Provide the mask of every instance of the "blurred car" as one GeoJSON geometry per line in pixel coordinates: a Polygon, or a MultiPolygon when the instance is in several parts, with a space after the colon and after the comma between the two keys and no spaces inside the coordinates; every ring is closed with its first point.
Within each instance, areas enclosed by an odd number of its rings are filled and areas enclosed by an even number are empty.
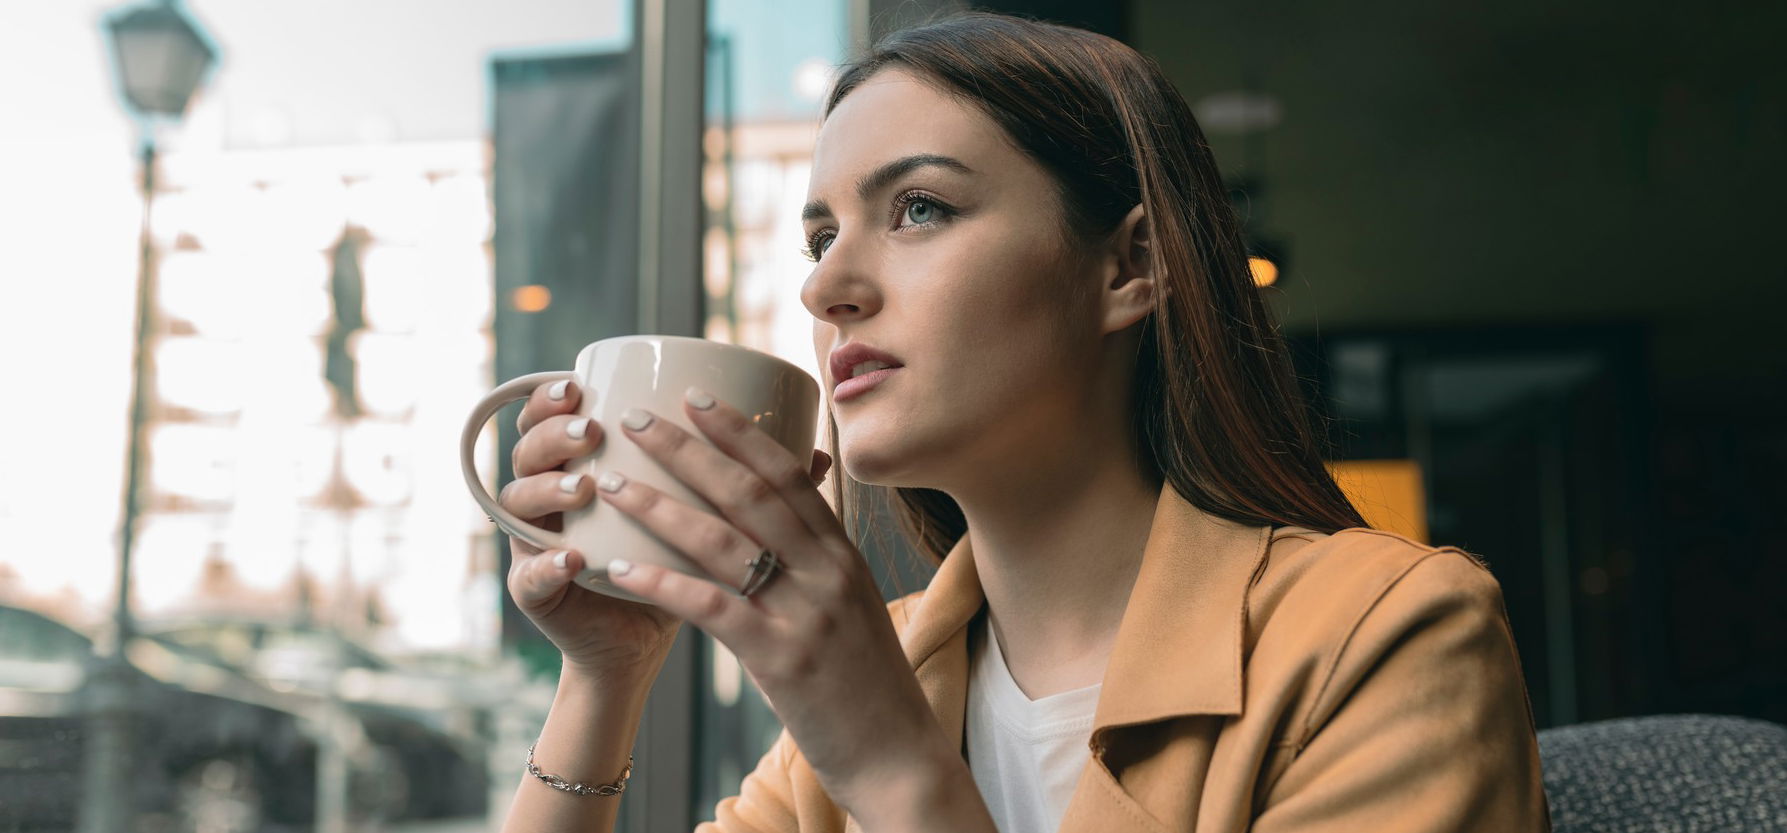
{"type": "Polygon", "coordinates": [[[130,788],[136,830],[297,832],[313,829],[316,809],[319,736],[328,730],[341,740],[347,759],[346,811],[352,821],[364,823],[483,812],[482,768],[474,776],[439,761],[415,767],[414,759],[456,747],[423,722],[371,708],[341,707],[296,687],[282,691],[222,661],[155,635],[140,635],[129,642],[122,667],[96,661],[92,639],[72,627],[30,610],[0,604],[0,831],[74,830],[83,804],[99,800],[85,780],[83,754],[91,736],[87,714],[101,677],[116,672],[135,713],[130,788]],[[434,777],[449,772],[439,783],[412,779],[434,777]]]}
{"type": "MultiPolygon", "coordinates": [[[[293,798],[314,790],[315,744],[297,707],[245,678],[163,661],[133,644],[134,653],[160,665],[161,675],[145,672],[134,655],[118,670],[137,718],[132,727],[135,753],[129,787],[140,827],[190,831],[223,820],[222,830],[280,830],[307,820],[309,808],[293,798]]],[[[20,830],[70,830],[78,823],[81,806],[101,799],[90,792],[82,770],[90,733],[85,706],[96,692],[92,684],[107,667],[96,660],[91,639],[65,624],[29,610],[0,605],[0,808],[0,826],[20,830]]]]}
{"type": "Polygon", "coordinates": [[[211,617],[161,620],[138,624],[143,635],[189,660],[214,665],[250,679],[275,692],[313,702],[333,702],[350,714],[368,742],[392,758],[396,766],[379,776],[393,797],[395,818],[416,819],[481,816],[487,809],[488,783],[481,712],[466,705],[456,691],[465,680],[458,676],[427,673],[384,657],[336,631],[295,619],[211,617]]]}

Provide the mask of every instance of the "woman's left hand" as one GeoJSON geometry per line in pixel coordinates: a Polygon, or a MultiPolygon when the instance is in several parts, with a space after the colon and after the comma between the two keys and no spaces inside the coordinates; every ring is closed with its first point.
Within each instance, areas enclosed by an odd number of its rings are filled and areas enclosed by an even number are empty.
{"type": "Polygon", "coordinates": [[[618,586],[655,603],[712,635],[730,649],[762,692],[833,800],[859,818],[891,786],[922,778],[953,753],[909,665],[871,572],[802,462],[733,407],[691,388],[685,397],[684,412],[712,444],[701,441],[671,421],[654,418],[636,430],[644,411],[629,412],[624,435],[724,515],[719,518],[630,479],[611,492],[614,477],[598,477],[598,495],[641,523],[713,577],[713,582],[643,563],[609,571],[618,586]],[[742,586],[749,561],[766,548],[778,556],[781,568],[749,598],[723,588],[742,586]]]}

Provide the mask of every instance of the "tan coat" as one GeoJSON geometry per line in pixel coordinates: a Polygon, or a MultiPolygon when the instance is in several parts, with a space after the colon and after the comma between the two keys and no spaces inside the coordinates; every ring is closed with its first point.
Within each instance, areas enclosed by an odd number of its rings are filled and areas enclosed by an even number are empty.
{"type": "MultiPolygon", "coordinates": [[[[1215,519],[1195,510],[1169,485],[1163,487],[1139,573],[1104,676],[1085,767],[1059,829],[1065,833],[1144,830],[1151,833],[1514,832],[1550,830],[1531,709],[1498,582],[1475,557],[1454,547],[1430,547],[1391,533],[1355,527],[1330,535],[1295,527],[1256,527],[1215,519]]],[[[958,748],[962,742],[970,625],[985,605],[966,535],[948,555],[929,587],[888,605],[907,656],[943,728],[958,748]]],[[[847,833],[860,829],[826,794],[785,729],[734,797],[722,800],[696,833],[847,833]]]]}

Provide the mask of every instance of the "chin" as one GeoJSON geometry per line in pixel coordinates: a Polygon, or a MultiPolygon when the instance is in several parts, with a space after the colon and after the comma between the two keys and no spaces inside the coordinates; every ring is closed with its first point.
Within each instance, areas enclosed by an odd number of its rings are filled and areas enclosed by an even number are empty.
{"type": "Polygon", "coordinates": [[[889,486],[888,478],[896,475],[894,462],[878,449],[863,448],[861,443],[841,442],[839,448],[840,460],[835,464],[853,479],[866,485],[889,486]]]}
{"type": "Polygon", "coordinates": [[[840,459],[834,463],[856,481],[869,485],[890,486],[910,473],[906,469],[910,464],[912,456],[900,450],[893,432],[882,430],[875,426],[858,424],[853,426],[840,425],[838,448],[840,459]]]}

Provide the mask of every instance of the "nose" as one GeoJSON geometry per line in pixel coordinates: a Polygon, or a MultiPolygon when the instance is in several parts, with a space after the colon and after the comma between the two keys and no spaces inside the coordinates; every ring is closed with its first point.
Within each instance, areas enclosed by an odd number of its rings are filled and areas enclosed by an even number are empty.
{"type": "Polygon", "coordinates": [[[881,305],[878,288],[856,247],[840,236],[829,248],[810,274],[801,291],[802,301],[817,322],[831,324],[836,327],[874,315],[881,305]]]}

